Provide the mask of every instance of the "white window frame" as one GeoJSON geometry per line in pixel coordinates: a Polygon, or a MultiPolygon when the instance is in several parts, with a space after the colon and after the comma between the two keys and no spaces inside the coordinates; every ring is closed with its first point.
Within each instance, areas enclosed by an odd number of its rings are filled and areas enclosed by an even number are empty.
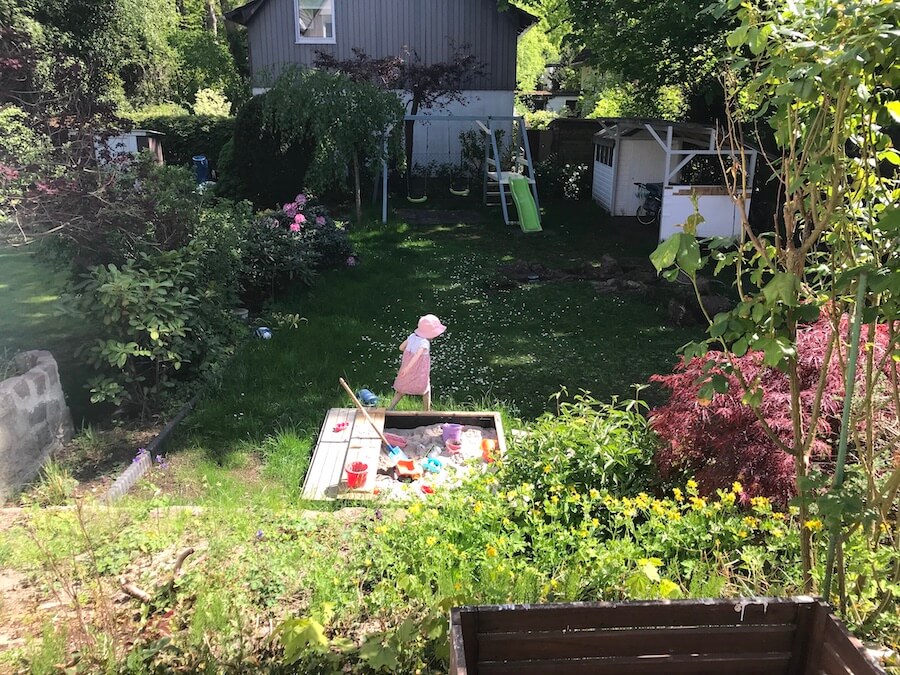
{"type": "Polygon", "coordinates": [[[300,33],[299,9],[299,0],[293,0],[294,13],[293,13],[295,29],[295,44],[336,44],[336,17],[337,11],[336,6],[339,0],[332,0],[332,28],[333,36],[329,38],[309,37],[305,37],[300,33]]]}

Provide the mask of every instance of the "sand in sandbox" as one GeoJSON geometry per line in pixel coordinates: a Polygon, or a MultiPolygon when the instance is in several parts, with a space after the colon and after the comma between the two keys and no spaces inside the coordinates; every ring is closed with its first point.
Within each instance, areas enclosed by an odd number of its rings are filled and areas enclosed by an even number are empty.
{"type": "Polygon", "coordinates": [[[437,473],[423,472],[422,478],[412,482],[402,482],[394,479],[390,474],[395,462],[383,447],[379,460],[379,468],[376,480],[376,487],[380,495],[400,497],[424,494],[421,489],[424,484],[436,489],[456,487],[467,476],[475,472],[481,472],[490,465],[484,461],[482,454],[482,440],[486,439],[497,440],[497,431],[493,429],[470,425],[462,425],[461,440],[461,450],[456,454],[450,455],[442,438],[443,424],[434,424],[408,429],[385,428],[385,433],[403,437],[406,441],[403,451],[409,459],[417,460],[418,467],[433,450],[438,452],[436,458],[442,463],[442,469],[437,473]]]}

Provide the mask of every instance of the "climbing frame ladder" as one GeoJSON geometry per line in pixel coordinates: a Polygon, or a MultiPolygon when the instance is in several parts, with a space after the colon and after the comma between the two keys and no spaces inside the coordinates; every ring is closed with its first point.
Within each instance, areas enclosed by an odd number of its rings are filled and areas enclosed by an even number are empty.
{"type": "Polygon", "coordinates": [[[509,179],[521,177],[528,181],[530,189],[539,213],[539,200],[530,146],[523,117],[517,116],[510,118],[487,118],[487,125],[480,121],[475,122],[488,139],[485,145],[484,179],[483,183],[484,205],[489,206],[500,204],[505,224],[518,224],[510,218],[509,209],[511,198],[509,190],[509,179]],[[515,143],[511,169],[504,172],[495,129],[493,123],[498,120],[512,121],[517,125],[520,143],[515,143]]]}

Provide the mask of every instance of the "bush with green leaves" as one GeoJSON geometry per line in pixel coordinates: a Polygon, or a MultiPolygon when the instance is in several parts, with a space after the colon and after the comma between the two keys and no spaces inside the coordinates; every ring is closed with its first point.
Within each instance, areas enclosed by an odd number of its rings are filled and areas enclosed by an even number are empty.
{"type": "Polygon", "coordinates": [[[218,193],[233,197],[251,200],[257,207],[270,208],[292,199],[306,183],[306,175],[310,165],[315,145],[312,139],[302,134],[302,128],[294,130],[292,138],[282,131],[265,124],[263,112],[270,93],[252,98],[242,107],[235,118],[233,140],[230,149],[223,147],[220,156],[220,179],[223,183],[218,193]]]}
{"type": "Polygon", "coordinates": [[[198,373],[207,358],[220,359],[230,352],[229,340],[210,340],[222,334],[221,328],[227,321],[228,307],[216,304],[215,298],[201,297],[198,290],[201,284],[200,245],[192,244],[177,250],[154,253],[141,253],[121,265],[110,265],[93,267],[87,278],[74,286],[73,308],[86,322],[103,326],[104,336],[84,345],[81,351],[100,374],[90,381],[92,403],[109,402],[145,420],[160,407],[166,394],[175,386],[175,376],[183,367],[198,373]]]}
{"type": "MultiPolygon", "coordinates": [[[[528,483],[533,485],[536,498],[544,498],[563,486],[582,491],[591,489],[608,490],[624,496],[648,489],[654,477],[653,458],[658,439],[642,413],[648,407],[643,402],[634,400],[621,403],[603,404],[584,392],[574,396],[572,400],[559,403],[557,413],[546,412],[529,425],[528,434],[512,444],[504,462],[504,478],[511,484],[528,483]]],[[[564,390],[557,395],[557,402],[566,394],[564,390]]]]}
{"type": "Polygon", "coordinates": [[[165,162],[170,165],[185,166],[190,164],[194,155],[205,155],[213,167],[223,147],[232,137],[235,129],[235,118],[216,115],[142,115],[139,111],[128,116],[136,126],[161,132],[166,134],[162,141],[165,162]]]}
{"type": "Polygon", "coordinates": [[[590,185],[591,175],[590,167],[583,164],[562,164],[557,156],[551,155],[535,165],[535,173],[542,195],[547,198],[573,200],[590,198],[591,187],[590,185]]]}

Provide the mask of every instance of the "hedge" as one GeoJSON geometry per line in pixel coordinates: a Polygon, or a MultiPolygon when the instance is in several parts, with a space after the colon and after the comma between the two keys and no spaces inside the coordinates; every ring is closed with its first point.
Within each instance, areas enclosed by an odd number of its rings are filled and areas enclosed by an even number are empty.
{"type": "Polygon", "coordinates": [[[235,120],[231,117],[198,116],[192,115],[178,115],[176,116],[157,116],[145,117],[135,122],[136,127],[162,132],[166,135],[163,141],[163,150],[166,163],[170,165],[183,165],[191,163],[191,158],[196,155],[205,155],[214,166],[222,148],[233,136],[235,120]]]}

